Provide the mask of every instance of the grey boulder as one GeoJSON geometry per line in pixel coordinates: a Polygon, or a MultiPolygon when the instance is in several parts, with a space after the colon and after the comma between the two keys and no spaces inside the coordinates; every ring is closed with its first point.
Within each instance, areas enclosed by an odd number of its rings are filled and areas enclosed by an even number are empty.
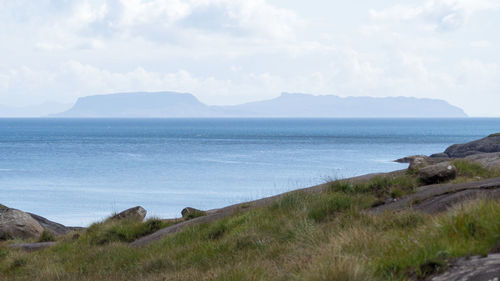
{"type": "Polygon", "coordinates": [[[454,179],[457,174],[457,170],[455,166],[448,162],[440,163],[424,167],[419,170],[418,174],[423,183],[430,184],[440,183],[447,180],[454,179]]]}
{"type": "Polygon", "coordinates": [[[143,221],[145,217],[147,212],[144,208],[140,206],[137,206],[123,211],[110,218],[113,220],[123,220],[127,219],[143,221]]]}
{"type": "Polygon", "coordinates": [[[42,234],[44,230],[42,226],[34,219],[28,214],[19,210],[10,208],[0,208],[0,239],[5,240],[18,238],[22,239],[37,238],[42,234]]]}

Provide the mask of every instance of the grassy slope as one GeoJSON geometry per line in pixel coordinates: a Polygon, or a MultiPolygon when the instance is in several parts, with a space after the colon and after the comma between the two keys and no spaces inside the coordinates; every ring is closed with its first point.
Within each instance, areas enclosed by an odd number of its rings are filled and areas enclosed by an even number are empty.
{"type": "MultiPolygon", "coordinates": [[[[500,203],[478,201],[438,216],[431,216],[408,212],[397,214],[368,215],[361,211],[379,200],[390,197],[398,197],[413,190],[419,184],[414,175],[409,174],[396,178],[378,177],[365,184],[351,185],[339,182],[332,183],[329,189],[319,194],[300,192],[290,194],[268,206],[237,214],[226,219],[207,224],[191,226],[176,234],[144,248],[132,249],[126,243],[166,225],[155,219],[143,223],[110,221],[95,224],[84,232],[63,237],[57,246],[34,253],[26,253],[8,249],[0,244],[0,280],[402,280],[408,278],[420,278],[440,269],[451,258],[465,255],[484,254],[497,246],[500,239],[500,203]]],[[[460,161],[457,165],[459,172],[458,181],[467,181],[477,178],[500,176],[497,171],[487,171],[479,166],[460,161]]]]}

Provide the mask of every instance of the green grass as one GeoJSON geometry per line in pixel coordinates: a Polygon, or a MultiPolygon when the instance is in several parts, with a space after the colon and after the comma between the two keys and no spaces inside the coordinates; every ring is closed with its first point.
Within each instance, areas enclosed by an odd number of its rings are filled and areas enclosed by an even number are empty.
{"type": "MultiPolygon", "coordinates": [[[[2,280],[323,280],[395,280],[422,279],[445,268],[448,262],[457,257],[487,253],[498,245],[500,238],[500,202],[478,201],[436,216],[407,212],[370,215],[362,211],[378,201],[391,197],[396,198],[413,192],[421,184],[413,173],[397,176],[376,177],[364,183],[352,184],[342,181],[331,182],[323,192],[293,192],[264,207],[247,209],[221,220],[190,226],[175,234],[143,248],[130,248],[129,242],[155,231],[170,224],[157,219],[151,219],[145,222],[109,220],[94,224],[84,231],[60,237],[56,246],[38,252],[28,253],[7,248],[9,241],[0,242],[0,274],[2,280]]],[[[495,175],[494,171],[486,171],[470,163],[455,162],[461,178],[470,180],[477,176],[485,177],[495,175]]]]}
{"type": "Polygon", "coordinates": [[[96,223],[90,226],[86,231],[86,235],[91,244],[104,245],[113,242],[131,242],[139,238],[157,231],[158,230],[169,225],[160,219],[152,218],[144,222],[137,221],[136,219],[124,220],[108,220],[101,223],[96,223]]]}
{"type": "Polygon", "coordinates": [[[351,197],[347,195],[340,193],[335,194],[329,194],[319,199],[321,200],[316,200],[309,209],[308,217],[312,219],[317,222],[320,222],[333,215],[334,214],[347,209],[351,207],[352,201],[351,197]]]}
{"type": "Polygon", "coordinates": [[[362,213],[357,205],[366,206],[375,197],[364,194],[349,195],[340,193],[319,194],[293,193],[268,206],[239,214],[213,223],[193,226],[149,246],[137,249],[131,248],[125,243],[138,233],[145,234],[147,227],[129,224],[129,222],[96,224],[74,240],[71,235],[65,237],[54,247],[35,253],[25,253],[0,246],[0,274],[4,280],[218,280],[403,280],[412,276],[422,278],[443,268],[448,260],[465,255],[484,254],[497,245],[500,238],[500,202],[476,202],[466,207],[435,217],[414,213],[385,214],[374,216],[362,213]],[[311,214],[319,207],[321,211],[319,218],[311,214]],[[115,233],[123,233],[124,228],[128,229],[126,236],[115,233]]]}
{"type": "Polygon", "coordinates": [[[384,278],[401,279],[409,275],[415,275],[422,278],[429,274],[431,265],[436,267],[432,270],[438,270],[446,265],[447,261],[453,258],[470,255],[485,255],[497,244],[500,238],[499,232],[500,226],[495,220],[500,218],[500,206],[498,202],[475,203],[454,212],[433,219],[410,231],[406,229],[390,231],[385,238],[399,243],[387,243],[382,247],[383,251],[380,256],[374,259],[374,264],[379,274],[384,278]]]}
{"type": "Polygon", "coordinates": [[[489,135],[489,137],[495,137],[500,136],[500,133],[496,133],[489,135]]]}
{"type": "Polygon", "coordinates": [[[500,177],[500,169],[488,169],[477,163],[472,162],[465,160],[456,160],[451,163],[457,168],[457,178],[451,182],[457,183],[485,179],[489,178],[500,177]]]}
{"type": "Polygon", "coordinates": [[[389,175],[385,176],[377,176],[370,180],[364,183],[352,184],[345,181],[336,181],[329,183],[328,190],[331,192],[342,192],[348,194],[372,194],[379,198],[389,198],[387,197],[397,198],[414,192],[421,183],[417,177],[408,172],[399,176],[393,176],[389,175]]]}

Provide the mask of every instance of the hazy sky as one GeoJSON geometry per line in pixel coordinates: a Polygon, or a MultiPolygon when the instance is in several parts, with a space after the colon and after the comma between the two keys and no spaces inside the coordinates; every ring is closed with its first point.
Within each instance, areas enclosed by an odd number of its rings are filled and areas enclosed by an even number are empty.
{"type": "Polygon", "coordinates": [[[41,103],[45,101],[74,102],[77,97],[95,94],[129,91],[177,91],[194,93],[201,101],[210,104],[233,104],[275,97],[284,91],[347,96],[412,96],[444,99],[463,108],[471,116],[500,116],[500,0],[359,1],[287,0],[121,0],[83,1],[57,0],[0,0],[0,104],[16,106],[41,103]]]}

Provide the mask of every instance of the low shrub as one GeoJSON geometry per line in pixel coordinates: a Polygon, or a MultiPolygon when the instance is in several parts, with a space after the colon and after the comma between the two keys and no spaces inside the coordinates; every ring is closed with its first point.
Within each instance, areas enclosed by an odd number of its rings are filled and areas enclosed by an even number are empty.
{"type": "Polygon", "coordinates": [[[14,271],[19,269],[27,264],[27,259],[22,257],[18,257],[20,258],[15,258],[12,262],[9,268],[10,271],[14,271]]]}
{"type": "Polygon", "coordinates": [[[56,236],[55,238],[54,234],[46,230],[44,230],[38,240],[38,242],[52,242],[56,241],[56,236]]]}
{"type": "Polygon", "coordinates": [[[168,224],[159,219],[152,218],[144,222],[139,222],[135,220],[112,220],[101,223],[91,225],[87,230],[87,234],[90,238],[92,244],[102,245],[113,242],[131,242],[139,238],[157,231],[162,228],[168,226],[168,224]]]}

